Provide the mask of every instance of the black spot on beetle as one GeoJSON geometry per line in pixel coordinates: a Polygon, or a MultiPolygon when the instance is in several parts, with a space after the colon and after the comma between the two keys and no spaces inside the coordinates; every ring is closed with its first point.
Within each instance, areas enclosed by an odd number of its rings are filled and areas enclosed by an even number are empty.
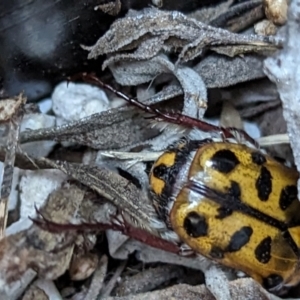
{"type": "Polygon", "coordinates": [[[218,213],[219,214],[215,217],[218,219],[223,219],[229,216],[233,213],[233,210],[228,208],[224,206],[222,206],[217,209],[218,213]]]}
{"type": "Polygon", "coordinates": [[[266,162],[266,158],[265,157],[262,153],[258,152],[254,152],[251,154],[252,162],[258,165],[262,165],[266,162]]]}
{"type": "Polygon", "coordinates": [[[222,259],[224,256],[224,252],[221,248],[214,246],[211,249],[211,250],[209,254],[213,259],[222,259]]]}
{"type": "Polygon", "coordinates": [[[231,185],[229,189],[228,188],[228,193],[233,197],[236,199],[240,199],[241,195],[241,191],[239,183],[235,182],[236,181],[231,181],[231,185]]]}
{"type": "Polygon", "coordinates": [[[166,179],[165,178],[168,172],[167,170],[168,170],[167,166],[163,164],[161,164],[157,166],[153,169],[153,175],[158,178],[162,179],[166,179]]]}
{"type": "Polygon", "coordinates": [[[266,287],[264,288],[270,289],[275,287],[281,284],[282,284],[283,280],[283,279],[280,275],[274,274],[269,275],[268,277],[264,278],[263,283],[263,285],[266,287]]]}
{"type": "Polygon", "coordinates": [[[268,238],[263,239],[256,248],[255,251],[255,256],[256,258],[259,262],[264,264],[268,263],[271,258],[271,245],[272,241],[271,237],[266,237],[268,238]]]}
{"type": "Polygon", "coordinates": [[[212,166],[212,168],[226,174],[230,172],[240,163],[238,159],[235,154],[232,151],[224,149],[226,150],[220,150],[215,153],[211,158],[212,166]]]}
{"type": "Polygon", "coordinates": [[[252,228],[248,226],[244,226],[239,230],[235,232],[232,236],[228,246],[227,245],[226,251],[230,252],[234,252],[239,250],[245,245],[248,243],[253,232],[253,230],[252,228]]]}
{"type": "Polygon", "coordinates": [[[294,201],[297,199],[297,192],[298,194],[297,187],[294,185],[289,185],[282,189],[280,196],[279,203],[280,207],[282,210],[286,210],[292,203],[294,201]]]}
{"type": "Polygon", "coordinates": [[[267,168],[263,166],[261,169],[261,171],[259,176],[256,181],[256,185],[255,185],[257,190],[258,196],[261,201],[267,201],[271,192],[272,192],[272,177],[270,172],[267,168]]]}
{"type": "Polygon", "coordinates": [[[185,230],[188,235],[194,238],[196,238],[207,235],[208,225],[205,218],[197,213],[198,212],[190,212],[185,218],[184,223],[183,225],[185,230]]]}

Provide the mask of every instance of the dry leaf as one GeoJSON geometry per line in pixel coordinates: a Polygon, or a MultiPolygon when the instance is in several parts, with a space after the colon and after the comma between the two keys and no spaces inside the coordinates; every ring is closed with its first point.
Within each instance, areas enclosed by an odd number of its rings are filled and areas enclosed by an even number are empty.
{"type": "MultiPolygon", "coordinates": [[[[111,27],[97,42],[93,47],[83,47],[90,52],[88,58],[96,58],[100,55],[107,54],[113,54],[117,60],[143,60],[150,59],[162,51],[167,52],[174,52],[175,49],[179,54],[179,61],[188,61],[193,59],[202,54],[202,49],[207,48],[225,46],[241,46],[240,51],[263,51],[270,49],[274,50],[279,46],[280,42],[273,38],[260,36],[235,34],[228,31],[201,23],[178,12],[170,12],[162,11],[152,8],[147,8],[140,12],[131,11],[125,18],[118,19],[111,27]]],[[[229,54],[234,56],[234,53],[229,54]]]]}

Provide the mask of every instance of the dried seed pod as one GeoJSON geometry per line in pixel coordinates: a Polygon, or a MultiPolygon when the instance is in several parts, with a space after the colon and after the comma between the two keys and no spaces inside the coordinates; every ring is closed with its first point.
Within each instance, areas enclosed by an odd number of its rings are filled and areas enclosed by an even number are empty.
{"type": "Polygon", "coordinates": [[[287,17],[288,1],[286,0],[264,0],[263,2],[265,9],[265,13],[268,19],[271,20],[274,24],[279,25],[283,25],[287,21],[287,17]]]}
{"type": "Polygon", "coordinates": [[[264,20],[258,23],[254,26],[255,33],[261,35],[275,35],[277,31],[277,28],[275,24],[269,20],[264,20]]]}
{"type": "Polygon", "coordinates": [[[99,259],[97,255],[91,253],[87,253],[87,254],[79,256],[75,255],[73,255],[69,270],[69,272],[71,280],[80,281],[78,280],[83,280],[87,278],[93,274],[96,269],[97,268],[99,259]]]}

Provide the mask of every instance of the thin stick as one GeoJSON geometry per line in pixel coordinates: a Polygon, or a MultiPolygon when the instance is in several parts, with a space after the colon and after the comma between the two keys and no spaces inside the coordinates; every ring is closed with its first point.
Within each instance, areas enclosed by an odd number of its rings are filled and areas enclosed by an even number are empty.
{"type": "Polygon", "coordinates": [[[8,133],[6,141],[6,153],[4,162],[3,166],[1,187],[0,194],[0,240],[4,237],[7,221],[8,209],[8,202],[12,187],[14,164],[15,160],[16,152],[18,146],[20,127],[24,112],[23,108],[26,100],[21,93],[16,99],[2,100],[0,109],[1,107],[0,121],[7,123],[8,121],[8,133]]]}
{"type": "Polygon", "coordinates": [[[101,293],[98,298],[99,299],[105,298],[110,296],[111,293],[116,284],[118,279],[122,273],[125,268],[126,264],[127,264],[127,260],[123,261],[122,261],[116,270],[114,274],[107,284],[103,289],[101,292],[101,293]]]}
{"type": "Polygon", "coordinates": [[[259,144],[263,147],[264,146],[271,146],[283,144],[289,144],[290,142],[288,134],[284,133],[286,134],[279,134],[262,137],[258,139],[259,144]]]}

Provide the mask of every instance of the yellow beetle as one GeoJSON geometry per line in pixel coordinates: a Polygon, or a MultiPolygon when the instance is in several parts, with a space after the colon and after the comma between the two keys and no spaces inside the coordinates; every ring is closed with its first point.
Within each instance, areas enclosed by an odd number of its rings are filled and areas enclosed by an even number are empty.
{"type": "Polygon", "coordinates": [[[243,271],[261,283],[270,290],[275,291],[280,290],[283,286],[290,287],[300,282],[299,258],[300,236],[300,204],[297,198],[297,187],[298,173],[293,169],[287,167],[254,147],[249,143],[245,145],[231,142],[217,141],[210,139],[199,141],[182,139],[177,145],[169,149],[154,163],[150,175],[150,184],[157,212],[170,228],[178,234],[179,238],[195,251],[224,265],[243,271]]]}

